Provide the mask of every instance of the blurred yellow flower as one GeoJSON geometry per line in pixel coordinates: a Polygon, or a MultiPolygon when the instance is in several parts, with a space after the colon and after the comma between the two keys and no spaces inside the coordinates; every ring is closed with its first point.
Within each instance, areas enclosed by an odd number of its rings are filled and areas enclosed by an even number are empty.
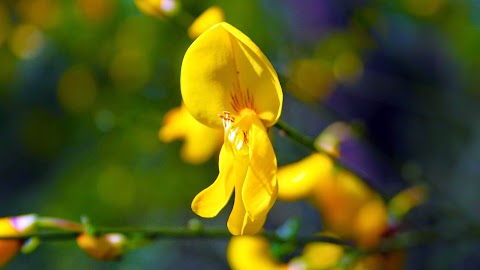
{"type": "Polygon", "coordinates": [[[359,178],[353,174],[340,168],[336,168],[331,158],[323,154],[315,153],[299,161],[279,168],[277,175],[279,188],[278,198],[282,200],[291,201],[303,199],[309,199],[318,209],[322,217],[322,221],[326,229],[342,238],[353,239],[360,247],[371,247],[376,245],[387,228],[387,210],[385,204],[378,194],[372,190],[359,178]]]}
{"type": "Polygon", "coordinates": [[[363,181],[353,174],[347,171],[339,169],[339,171],[335,172],[332,177],[318,182],[315,188],[314,194],[312,199],[315,205],[319,210],[322,216],[322,220],[328,230],[343,238],[352,238],[354,229],[354,223],[361,208],[362,207],[377,196],[363,181]]]}
{"type": "Polygon", "coordinates": [[[278,186],[279,184],[278,198],[281,200],[290,201],[294,201],[311,197],[313,195],[315,187],[319,181],[327,181],[334,176],[332,176],[334,169],[334,164],[331,158],[324,154],[319,153],[315,153],[299,161],[280,167],[277,172],[278,186]]]}
{"type": "Polygon", "coordinates": [[[84,233],[77,236],[77,245],[90,256],[98,260],[116,260],[120,258],[124,253],[126,248],[127,238],[123,234],[117,233],[111,233],[103,235],[97,237],[84,233]]]}
{"type": "MultiPolygon", "coordinates": [[[[0,218],[0,237],[19,237],[27,234],[31,232],[35,229],[36,215],[22,215],[24,216],[10,217],[6,217],[0,218]]],[[[23,240],[15,239],[7,240],[0,240],[0,268],[6,265],[20,250],[23,244],[23,240]]]]}
{"type": "Polygon", "coordinates": [[[227,226],[233,235],[255,234],[262,228],[268,212],[276,200],[278,188],[276,174],[277,168],[276,157],[267,133],[267,128],[275,124],[280,116],[283,100],[282,90],[275,70],[262,52],[246,35],[227,23],[220,23],[211,28],[198,37],[188,49],[183,60],[181,75],[181,85],[182,95],[185,105],[194,118],[202,123],[211,127],[224,129],[224,143],[220,152],[219,168],[220,172],[215,182],[196,196],[192,203],[192,211],[203,217],[214,217],[226,204],[235,188],[235,201],[227,226]]]}
{"type": "Polygon", "coordinates": [[[277,261],[270,252],[270,246],[269,242],[266,238],[258,236],[237,236],[231,238],[227,248],[227,260],[232,270],[249,270],[253,269],[258,270],[288,270],[289,268],[288,264],[277,261]]]}
{"type": "Polygon", "coordinates": [[[196,18],[189,28],[188,31],[190,38],[194,39],[196,38],[211,27],[216,24],[225,21],[224,11],[218,6],[212,6],[206,10],[199,16],[196,18]]]}
{"type": "Polygon", "coordinates": [[[180,3],[176,0],[134,0],[135,4],[140,11],[147,15],[159,18],[163,18],[166,16],[171,16],[177,13],[180,9],[180,3]]]}
{"type": "Polygon", "coordinates": [[[159,139],[164,142],[170,142],[177,139],[184,139],[184,143],[181,150],[182,159],[193,164],[199,164],[205,162],[213,155],[219,151],[223,141],[223,130],[216,129],[203,125],[190,115],[183,103],[182,105],[169,111],[163,118],[163,125],[159,132],[159,139]]]}

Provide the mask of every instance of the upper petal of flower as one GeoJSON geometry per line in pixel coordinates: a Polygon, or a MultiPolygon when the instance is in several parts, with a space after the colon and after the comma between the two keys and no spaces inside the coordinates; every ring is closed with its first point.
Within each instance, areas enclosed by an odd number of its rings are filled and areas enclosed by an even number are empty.
{"type": "Polygon", "coordinates": [[[181,83],[182,97],[189,112],[199,121],[209,126],[216,127],[222,127],[222,120],[216,115],[227,110],[236,116],[242,109],[247,108],[254,110],[266,126],[271,126],[277,121],[280,115],[283,100],[283,96],[277,75],[271,64],[261,51],[246,35],[227,23],[223,22],[212,27],[201,35],[194,41],[185,54],[182,65],[181,76],[181,83]]]}

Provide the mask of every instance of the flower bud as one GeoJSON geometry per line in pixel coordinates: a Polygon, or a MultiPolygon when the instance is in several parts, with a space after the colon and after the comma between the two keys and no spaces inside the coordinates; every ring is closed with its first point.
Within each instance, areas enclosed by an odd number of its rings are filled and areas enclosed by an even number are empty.
{"type": "Polygon", "coordinates": [[[85,233],[83,233],[77,237],[77,243],[80,248],[90,256],[98,260],[116,260],[120,258],[125,252],[126,242],[127,244],[127,238],[123,234],[117,233],[110,233],[96,237],[85,233]]]}
{"type": "MultiPolygon", "coordinates": [[[[34,230],[35,226],[36,219],[37,219],[36,215],[21,215],[23,216],[10,217],[6,217],[0,218],[0,237],[20,237],[29,233],[34,230]]],[[[4,239],[0,241],[0,268],[6,265],[20,250],[24,241],[23,239],[4,239]]]]}
{"type": "Polygon", "coordinates": [[[153,17],[162,18],[167,16],[171,16],[177,13],[180,9],[180,3],[175,0],[134,0],[135,4],[140,11],[145,14],[153,17]]]}

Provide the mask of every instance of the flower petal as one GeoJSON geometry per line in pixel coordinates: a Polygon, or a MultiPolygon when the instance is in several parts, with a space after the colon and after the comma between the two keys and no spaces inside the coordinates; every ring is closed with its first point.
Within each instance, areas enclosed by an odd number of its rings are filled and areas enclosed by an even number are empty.
{"type": "Polygon", "coordinates": [[[278,189],[276,174],[277,166],[276,157],[272,146],[265,128],[260,120],[256,118],[253,121],[249,135],[250,164],[242,191],[242,195],[246,211],[251,219],[255,221],[257,217],[262,217],[266,216],[268,212],[273,205],[277,197],[278,189]]]}
{"type": "Polygon", "coordinates": [[[289,269],[288,265],[279,261],[271,254],[269,239],[259,236],[241,236],[231,238],[227,248],[227,259],[231,268],[235,270],[254,269],[284,270],[289,269]]]}
{"type": "Polygon", "coordinates": [[[220,171],[218,176],[214,183],[199,193],[192,202],[191,207],[194,212],[198,215],[207,218],[216,216],[221,209],[226,205],[233,191],[235,180],[235,174],[234,159],[233,155],[222,147],[219,159],[219,167],[220,171]]]}
{"type": "Polygon", "coordinates": [[[224,22],[215,25],[198,37],[188,49],[183,60],[181,74],[181,87],[183,99],[190,113],[199,121],[209,126],[216,127],[221,127],[222,123],[217,114],[228,111],[234,114],[239,113],[242,108],[253,108],[268,127],[272,125],[279,119],[283,100],[283,96],[277,75],[271,64],[258,47],[244,34],[232,26],[224,22]]]}
{"type": "Polygon", "coordinates": [[[299,161],[279,168],[277,172],[278,186],[279,184],[278,198],[282,200],[293,201],[307,198],[313,194],[315,187],[319,181],[325,181],[324,179],[333,177],[334,164],[330,158],[324,154],[315,153],[299,161]]]}
{"type": "Polygon", "coordinates": [[[207,30],[212,26],[225,20],[224,12],[220,7],[216,6],[212,6],[206,10],[200,15],[198,16],[188,29],[188,33],[190,38],[194,39],[207,30]]]}
{"type": "Polygon", "coordinates": [[[235,187],[236,192],[235,195],[235,199],[233,208],[228,220],[227,226],[232,235],[252,235],[258,233],[262,228],[264,223],[267,216],[266,215],[259,217],[254,221],[249,218],[247,213],[245,210],[244,203],[242,199],[241,193],[236,191],[242,189],[241,185],[235,187]]]}
{"type": "Polygon", "coordinates": [[[184,139],[185,141],[182,147],[181,152],[182,159],[187,162],[193,164],[199,164],[206,161],[219,150],[223,139],[223,131],[211,128],[202,124],[192,117],[183,104],[180,107],[174,108],[164,115],[162,127],[159,131],[159,139],[164,142],[170,142],[176,139],[184,139]]]}

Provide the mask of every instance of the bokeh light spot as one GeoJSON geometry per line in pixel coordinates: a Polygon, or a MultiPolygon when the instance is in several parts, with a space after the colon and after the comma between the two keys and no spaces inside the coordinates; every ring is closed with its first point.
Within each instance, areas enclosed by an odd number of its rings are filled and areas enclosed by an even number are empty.
{"type": "Polygon", "coordinates": [[[414,15],[419,16],[431,16],[437,13],[444,6],[445,2],[445,0],[424,0],[420,1],[416,0],[404,0],[404,4],[407,10],[414,15]]]}
{"type": "Polygon", "coordinates": [[[61,146],[63,135],[59,119],[49,112],[42,110],[33,110],[20,124],[19,137],[26,150],[33,156],[41,158],[52,158],[57,153],[61,146]]]}
{"type": "Polygon", "coordinates": [[[111,111],[107,110],[101,110],[96,113],[95,112],[94,120],[96,125],[99,130],[103,132],[107,132],[114,128],[115,124],[115,116],[111,111]]]}
{"type": "Polygon", "coordinates": [[[58,19],[59,11],[59,5],[58,1],[54,0],[20,0],[17,4],[16,8],[19,15],[21,21],[27,22],[33,24],[42,28],[48,28],[53,26],[57,23],[58,19]]]}
{"type": "Polygon", "coordinates": [[[115,11],[116,5],[116,1],[112,0],[76,0],[76,6],[84,17],[85,17],[87,21],[94,23],[98,23],[103,22],[111,17],[115,11]]]}
{"type": "Polygon", "coordinates": [[[124,49],[115,56],[111,64],[110,69],[110,75],[115,84],[118,89],[129,91],[137,91],[143,88],[150,78],[151,74],[151,70],[146,58],[145,54],[138,50],[134,49],[124,49]]]}
{"type": "Polygon", "coordinates": [[[6,7],[4,4],[0,3],[0,44],[1,46],[6,39],[10,31],[11,27],[11,23],[10,16],[6,7]]]}
{"type": "MultiPolygon", "coordinates": [[[[0,50],[0,61],[1,65],[0,72],[0,83],[6,83],[14,77],[15,72],[17,64],[17,59],[10,53],[6,50],[0,50]]],[[[0,87],[0,92],[1,94],[5,94],[9,93],[13,89],[6,87],[0,87]]]]}
{"type": "Polygon", "coordinates": [[[120,166],[112,165],[107,167],[99,174],[97,186],[100,198],[106,203],[114,207],[125,208],[132,204],[136,193],[135,182],[132,175],[124,168],[120,166]]]}
{"type": "Polygon", "coordinates": [[[58,86],[58,101],[66,111],[77,113],[86,112],[94,105],[97,92],[97,88],[94,77],[87,68],[80,66],[75,66],[68,69],[61,77],[58,86]]]}
{"type": "Polygon", "coordinates": [[[333,64],[333,69],[335,77],[338,81],[346,83],[352,83],[358,80],[362,76],[363,72],[363,64],[359,56],[355,53],[350,51],[346,51],[338,55],[335,60],[333,64]]]}
{"type": "Polygon", "coordinates": [[[44,37],[42,33],[36,26],[29,24],[21,24],[14,28],[12,35],[9,41],[10,48],[14,55],[21,59],[30,59],[38,55],[42,48],[44,44],[44,37]]]}
{"type": "Polygon", "coordinates": [[[324,99],[330,94],[334,86],[334,80],[332,71],[328,63],[322,60],[308,59],[302,59],[294,62],[291,69],[291,78],[288,84],[287,88],[291,90],[296,97],[304,101],[315,101],[324,99]]]}

